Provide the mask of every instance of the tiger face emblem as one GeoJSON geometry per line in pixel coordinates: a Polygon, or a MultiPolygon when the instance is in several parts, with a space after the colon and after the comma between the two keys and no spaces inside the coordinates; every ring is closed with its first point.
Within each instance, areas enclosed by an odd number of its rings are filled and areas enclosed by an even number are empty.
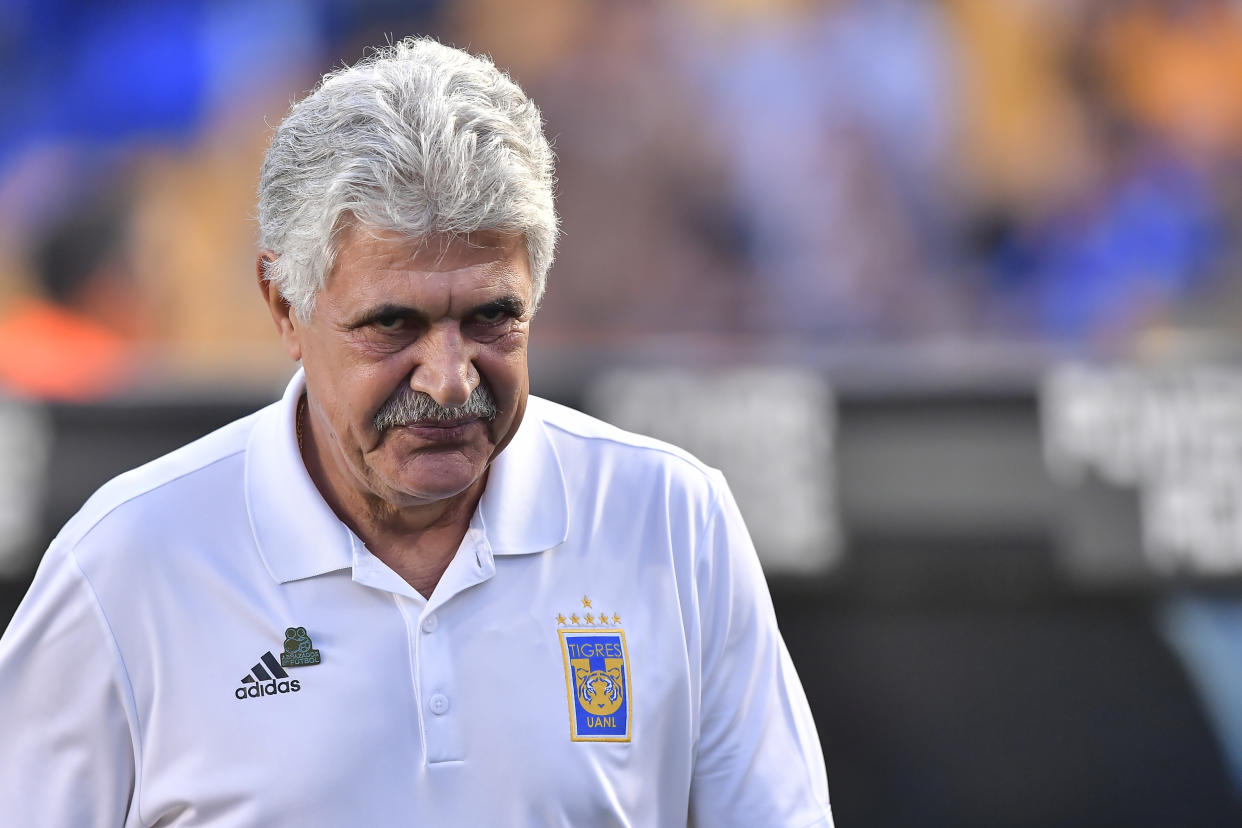
{"type": "Polygon", "coordinates": [[[604,670],[590,670],[588,665],[578,663],[574,664],[578,699],[583,709],[590,713],[598,715],[610,715],[620,708],[624,695],[623,675],[619,659],[607,659],[616,664],[606,663],[604,670]]]}

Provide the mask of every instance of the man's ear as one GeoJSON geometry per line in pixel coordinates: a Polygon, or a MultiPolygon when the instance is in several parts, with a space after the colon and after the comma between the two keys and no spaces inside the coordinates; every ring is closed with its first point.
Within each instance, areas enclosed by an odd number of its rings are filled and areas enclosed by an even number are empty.
{"type": "Polygon", "coordinates": [[[277,257],[272,251],[264,250],[258,254],[256,265],[258,285],[288,353],[293,360],[301,360],[300,330],[302,326],[295,313],[274,282],[267,277],[268,269],[277,257]]]}

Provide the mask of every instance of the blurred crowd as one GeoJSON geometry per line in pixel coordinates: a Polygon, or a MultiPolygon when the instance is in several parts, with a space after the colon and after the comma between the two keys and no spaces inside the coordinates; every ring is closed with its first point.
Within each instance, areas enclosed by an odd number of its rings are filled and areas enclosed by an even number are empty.
{"type": "Polygon", "coordinates": [[[1050,341],[1089,348],[1172,330],[1206,328],[1232,335],[1242,311],[1236,230],[1242,222],[1242,2],[1227,0],[425,0],[114,0],[5,0],[0,22],[0,382],[21,393],[48,398],[90,398],[124,386],[137,374],[238,378],[287,370],[254,286],[254,187],[269,128],[324,71],[391,37],[422,33],[492,56],[540,103],[559,158],[558,202],[564,230],[537,327],[541,342],[623,345],[652,337],[816,343],[1050,341]]]}

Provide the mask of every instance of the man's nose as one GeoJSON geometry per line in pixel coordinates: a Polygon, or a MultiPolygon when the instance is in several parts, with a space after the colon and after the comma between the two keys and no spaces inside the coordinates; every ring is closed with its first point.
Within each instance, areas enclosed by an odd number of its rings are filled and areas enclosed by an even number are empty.
{"type": "Polygon", "coordinates": [[[470,342],[464,337],[456,324],[446,320],[444,324],[434,326],[422,336],[418,353],[419,361],[412,372],[411,389],[429,394],[438,404],[446,407],[464,405],[481,379],[473,363],[474,350],[470,342]]]}

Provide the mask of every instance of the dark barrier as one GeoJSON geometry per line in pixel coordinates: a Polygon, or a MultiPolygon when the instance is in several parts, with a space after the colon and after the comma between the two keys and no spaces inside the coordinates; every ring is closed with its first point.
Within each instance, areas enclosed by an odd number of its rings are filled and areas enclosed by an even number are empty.
{"type": "MultiPolygon", "coordinates": [[[[1207,713],[1181,655],[1170,648],[1161,620],[1167,603],[1190,589],[1178,581],[1076,576],[1065,526],[1075,499],[1045,473],[1036,393],[1028,388],[1001,391],[840,393],[835,397],[834,490],[844,541],[832,566],[810,576],[769,569],[774,602],[821,731],[837,819],[842,826],[1145,826],[1242,824],[1242,810],[1230,780],[1219,723],[1207,713]]],[[[0,615],[7,620],[30,577],[39,550],[96,487],[114,474],[169,450],[268,402],[259,400],[154,402],[46,409],[50,443],[41,529],[29,552],[30,566],[0,585],[0,615]]],[[[1134,493],[1112,492],[1110,509],[1091,537],[1134,537],[1134,493]]]]}

